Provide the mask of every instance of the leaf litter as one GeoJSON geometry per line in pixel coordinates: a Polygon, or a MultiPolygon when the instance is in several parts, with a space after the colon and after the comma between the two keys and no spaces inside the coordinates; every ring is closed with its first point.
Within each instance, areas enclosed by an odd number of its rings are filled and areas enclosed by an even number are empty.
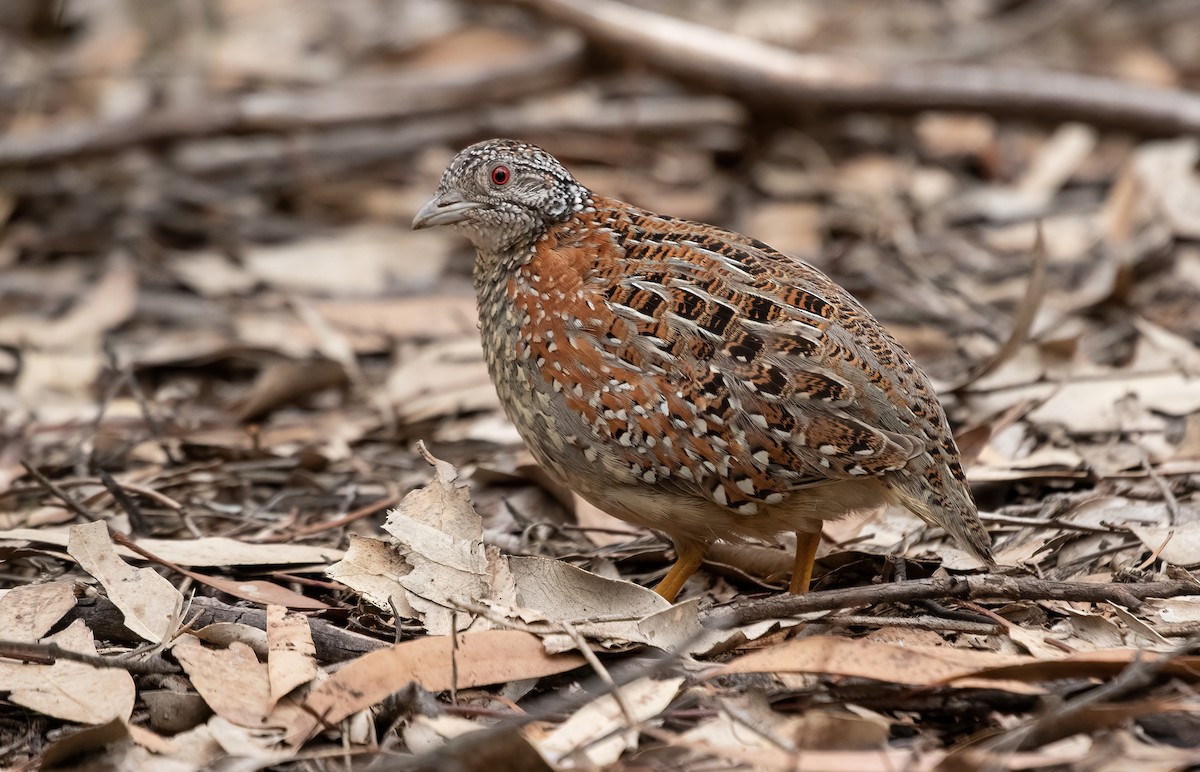
{"type": "MultiPolygon", "coordinates": [[[[599,69],[581,38],[538,17],[431,0],[320,5],[297,15],[290,1],[216,4],[202,45],[184,7],[166,4],[156,22],[116,3],[68,4],[55,19],[24,0],[0,20],[0,103],[0,193],[0,697],[0,764],[291,768],[334,753],[397,759],[416,767],[487,767],[506,754],[534,769],[645,765],[755,769],[1182,769],[1195,736],[1200,498],[1200,261],[1195,137],[1143,137],[1081,122],[1039,126],[984,113],[808,114],[761,122],[745,103],[614,55],[599,69]],[[672,607],[649,590],[671,560],[667,543],[578,501],[531,466],[490,385],[478,344],[468,250],[448,234],[409,234],[406,224],[454,150],[486,130],[543,142],[595,186],[654,209],[724,224],[810,258],[863,299],[934,376],[969,461],[967,471],[1009,582],[1029,593],[843,602],[840,591],[971,577],[979,568],[914,518],[893,509],[829,525],[817,562],[817,610],[773,616],[769,605],[791,556],[774,545],[723,545],[672,607]],[[1104,592],[1055,596],[1052,582],[1104,592]],[[183,79],[159,82],[145,74],[165,65],[183,79]]],[[[884,7],[850,4],[709,3],[708,25],[819,55],[868,49],[901,62],[937,51],[999,70],[1031,62],[1196,90],[1195,52],[1181,36],[1193,11],[1113,3],[1091,15],[1057,4],[901,3],[884,7]]]]}

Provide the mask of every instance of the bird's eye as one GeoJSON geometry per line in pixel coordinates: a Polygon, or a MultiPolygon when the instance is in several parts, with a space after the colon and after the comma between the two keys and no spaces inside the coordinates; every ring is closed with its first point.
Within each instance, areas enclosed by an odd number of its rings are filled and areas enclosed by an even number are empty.
{"type": "Polygon", "coordinates": [[[510,179],[510,172],[507,166],[502,165],[498,165],[491,169],[491,180],[495,185],[500,186],[505,185],[510,179]]]}

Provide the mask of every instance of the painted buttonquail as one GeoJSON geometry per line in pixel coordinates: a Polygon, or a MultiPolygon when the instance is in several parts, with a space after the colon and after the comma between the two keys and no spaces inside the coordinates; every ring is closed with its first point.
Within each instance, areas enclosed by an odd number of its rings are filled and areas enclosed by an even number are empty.
{"type": "Polygon", "coordinates": [[[978,518],[945,416],[927,378],[900,344],[848,293],[812,266],[738,233],[647,211],[589,191],[546,151],[524,142],[498,139],[472,145],[458,154],[446,169],[435,196],[415,216],[413,228],[454,225],[477,249],[474,277],[485,358],[503,405],[536,458],[552,476],[600,508],[620,518],[666,533],[674,542],[678,560],[655,590],[671,601],[717,539],[769,538],[790,530],[798,535],[791,592],[807,591],[823,521],[892,502],[943,528],[980,561],[991,564],[990,541],[978,518]]]}

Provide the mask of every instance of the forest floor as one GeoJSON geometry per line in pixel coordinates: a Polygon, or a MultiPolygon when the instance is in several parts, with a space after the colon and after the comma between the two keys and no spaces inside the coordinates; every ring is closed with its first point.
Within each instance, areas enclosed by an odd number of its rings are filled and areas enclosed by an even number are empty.
{"type": "Polygon", "coordinates": [[[1200,704],[1200,118],[1200,10],[1193,2],[944,1],[676,4],[684,22],[806,56],[787,71],[829,81],[820,95],[763,75],[764,52],[614,11],[625,29],[670,40],[626,44],[557,0],[498,3],[278,0],[5,2],[0,22],[0,767],[271,768],[932,770],[1013,769],[1161,770],[1197,763],[1200,704]],[[469,246],[453,235],[408,229],[452,154],[471,141],[511,135],[546,146],[591,188],[657,211],[727,226],[811,261],[860,298],[929,372],[952,421],[1000,566],[991,574],[908,513],[892,509],[827,525],[812,594],[783,596],[792,559],[786,545],[721,545],[672,606],[648,590],[674,559],[669,541],[603,514],[542,476],[497,403],[477,341],[469,246]],[[712,43],[674,59],[671,40],[712,43]],[[854,78],[881,78],[874,93],[855,88],[854,78]],[[1045,72],[1088,75],[1063,85],[1045,72]],[[905,92],[910,75],[935,85],[905,92]]]}

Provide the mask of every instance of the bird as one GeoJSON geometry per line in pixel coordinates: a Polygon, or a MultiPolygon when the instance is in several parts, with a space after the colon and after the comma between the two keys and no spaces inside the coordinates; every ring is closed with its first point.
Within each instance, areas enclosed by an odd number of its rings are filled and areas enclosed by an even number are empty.
{"type": "Polygon", "coordinates": [[[476,252],[473,274],[484,357],[500,401],[533,456],[550,476],[608,514],[669,536],[677,559],[654,589],[672,603],[716,541],[778,540],[782,533],[797,535],[790,592],[808,592],[824,521],[896,504],[948,532],[963,549],[988,566],[994,565],[989,537],[979,518],[947,418],[929,380],[900,343],[849,293],[809,263],[731,230],[656,213],[589,190],[550,153],[524,141],[496,138],[465,147],[448,164],[433,197],[414,215],[413,229],[447,225],[470,240],[476,252]]]}

